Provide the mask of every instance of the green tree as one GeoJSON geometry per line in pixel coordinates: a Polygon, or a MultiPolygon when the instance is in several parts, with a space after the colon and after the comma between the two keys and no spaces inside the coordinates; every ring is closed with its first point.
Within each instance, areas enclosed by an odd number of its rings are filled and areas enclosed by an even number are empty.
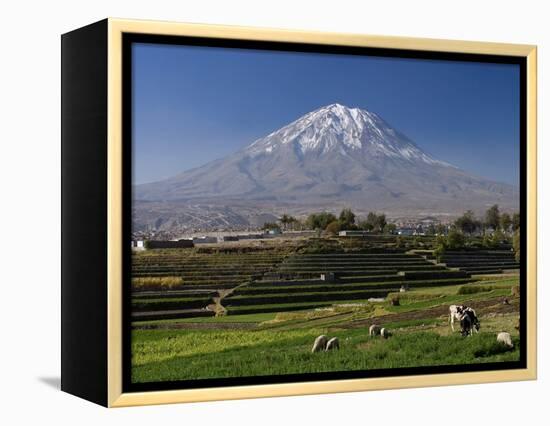
{"type": "Polygon", "coordinates": [[[377,217],[376,213],[372,212],[369,212],[367,216],[366,222],[371,231],[372,231],[376,230],[377,224],[377,217]]]}
{"type": "Polygon", "coordinates": [[[447,244],[446,248],[450,250],[455,250],[463,248],[465,244],[465,239],[463,233],[455,229],[451,229],[446,238],[447,240],[447,244]]]}
{"type": "Polygon", "coordinates": [[[504,233],[510,232],[509,231],[512,224],[512,219],[508,213],[502,213],[500,217],[500,227],[504,233]]]}
{"type": "Polygon", "coordinates": [[[320,213],[314,213],[309,215],[306,221],[306,226],[310,229],[319,229],[324,230],[328,224],[336,220],[337,220],[334,214],[326,212],[322,212],[320,213]]]}
{"type": "Polygon", "coordinates": [[[355,215],[350,208],[346,208],[341,211],[341,212],[339,216],[339,220],[340,226],[343,229],[350,229],[355,227],[355,215]]]}
{"type": "Polygon", "coordinates": [[[267,231],[272,230],[276,230],[280,231],[281,228],[280,227],[277,223],[271,222],[267,222],[263,225],[262,229],[267,231]]]}
{"type": "Polygon", "coordinates": [[[513,238],[513,248],[515,253],[515,257],[516,261],[520,262],[520,252],[521,240],[520,233],[520,229],[519,227],[515,230],[513,238]]]}
{"type": "Polygon", "coordinates": [[[436,226],[435,228],[434,224],[429,224],[426,229],[425,232],[426,235],[428,235],[432,236],[436,234],[436,226]]]}
{"type": "Polygon", "coordinates": [[[291,228],[292,229],[294,225],[298,223],[298,220],[292,216],[291,215],[283,214],[278,220],[281,224],[284,230],[291,228]]]}
{"type": "Polygon", "coordinates": [[[437,224],[435,228],[436,234],[441,236],[446,234],[447,230],[445,226],[446,225],[441,224],[437,224]]]}
{"type": "Polygon", "coordinates": [[[370,222],[368,220],[364,220],[360,222],[359,223],[358,225],[359,229],[367,231],[373,231],[374,227],[374,225],[370,222]]]}
{"type": "Polygon", "coordinates": [[[465,240],[464,235],[460,231],[453,227],[449,232],[447,236],[443,235],[438,235],[436,239],[435,247],[434,251],[434,255],[439,259],[442,254],[448,250],[458,250],[464,248],[465,244],[465,240]]]}
{"type": "Polygon", "coordinates": [[[281,224],[284,230],[286,228],[290,222],[290,216],[286,214],[283,214],[278,220],[281,224]]]}
{"type": "Polygon", "coordinates": [[[359,225],[360,228],[364,230],[378,232],[383,232],[387,222],[385,214],[378,215],[373,212],[369,212],[365,221],[362,221],[359,225]]]}
{"type": "Polygon", "coordinates": [[[464,233],[470,235],[476,231],[481,225],[480,222],[475,219],[474,213],[472,210],[468,210],[460,217],[454,222],[455,226],[464,233]]]}
{"type": "Polygon", "coordinates": [[[396,230],[396,225],[392,223],[389,223],[385,225],[383,232],[385,234],[394,234],[396,230]]]}
{"type": "Polygon", "coordinates": [[[485,216],[485,225],[489,228],[493,228],[491,229],[495,230],[499,229],[500,223],[500,214],[499,207],[496,203],[486,211],[485,216]]]}
{"type": "Polygon", "coordinates": [[[520,214],[518,213],[514,213],[512,216],[512,229],[514,232],[520,228],[520,214]]]}
{"type": "Polygon", "coordinates": [[[387,223],[386,216],[385,214],[380,214],[379,216],[378,214],[376,221],[376,225],[375,230],[376,228],[377,232],[383,232],[384,229],[387,223]]]}
{"type": "Polygon", "coordinates": [[[333,221],[326,226],[325,231],[326,232],[331,235],[336,235],[341,229],[341,224],[339,221],[335,220],[336,221],[333,221]]]}
{"type": "Polygon", "coordinates": [[[403,244],[403,240],[401,236],[398,235],[396,238],[395,243],[396,248],[402,248],[403,244]]]}

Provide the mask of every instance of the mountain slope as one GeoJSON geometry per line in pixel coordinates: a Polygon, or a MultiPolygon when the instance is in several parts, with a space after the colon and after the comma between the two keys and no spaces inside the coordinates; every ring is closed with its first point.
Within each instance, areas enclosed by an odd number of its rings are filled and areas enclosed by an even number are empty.
{"type": "Polygon", "coordinates": [[[389,212],[428,211],[447,213],[457,213],[469,208],[479,211],[496,202],[505,208],[516,208],[519,200],[518,191],[512,186],[473,176],[424,152],[408,138],[394,129],[376,114],[361,109],[332,104],[311,112],[282,128],[254,142],[239,152],[163,181],[135,187],[134,200],[173,202],[210,201],[218,202],[234,198],[240,201],[328,206],[344,203],[358,208],[383,209],[389,212]]]}

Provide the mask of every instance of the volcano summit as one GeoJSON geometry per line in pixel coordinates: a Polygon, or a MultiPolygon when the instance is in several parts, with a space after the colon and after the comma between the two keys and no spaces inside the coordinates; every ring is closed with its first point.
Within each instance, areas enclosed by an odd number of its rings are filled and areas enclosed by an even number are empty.
{"type": "Polygon", "coordinates": [[[493,204],[498,204],[505,209],[518,209],[519,191],[512,185],[496,182],[472,175],[448,163],[432,157],[406,136],[393,128],[377,114],[358,108],[351,108],[338,104],[331,104],[308,113],[289,124],[254,142],[238,152],[162,181],[134,186],[135,222],[140,225],[145,217],[140,214],[146,206],[148,222],[154,218],[155,206],[162,202],[163,211],[161,223],[171,222],[190,205],[204,204],[222,206],[239,216],[238,206],[250,208],[255,204],[276,214],[283,209],[291,213],[305,213],[314,209],[337,209],[348,205],[359,211],[378,210],[394,216],[431,214],[456,215],[468,209],[480,212],[493,204]]]}

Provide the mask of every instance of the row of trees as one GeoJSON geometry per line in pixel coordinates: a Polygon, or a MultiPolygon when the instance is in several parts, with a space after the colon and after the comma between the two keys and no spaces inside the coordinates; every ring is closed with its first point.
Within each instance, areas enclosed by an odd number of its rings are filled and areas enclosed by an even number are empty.
{"type": "Polygon", "coordinates": [[[495,232],[500,231],[507,235],[514,232],[520,228],[520,216],[518,212],[511,215],[507,213],[501,213],[498,205],[495,204],[486,211],[483,219],[478,219],[471,210],[466,211],[465,213],[454,222],[454,226],[465,234],[471,235],[477,232],[484,234],[488,231],[495,232]]]}
{"type": "Polygon", "coordinates": [[[447,235],[440,235],[436,241],[436,245],[435,254],[438,255],[448,250],[455,250],[463,248],[473,244],[480,244],[485,248],[496,248],[501,247],[503,243],[512,243],[517,261],[520,257],[520,216],[518,212],[511,215],[507,213],[501,213],[498,205],[492,205],[485,213],[483,219],[478,219],[471,210],[466,212],[454,222],[447,235]],[[477,233],[483,237],[481,241],[466,237],[477,233]]]}
{"type": "Polygon", "coordinates": [[[394,224],[388,224],[386,218],[385,214],[377,214],[373,212],[369,212],[366,219],[358,222],[355,214],[350,208],[344,208],[337,218],[333,213],[325,212],[310,214],[305,222],[306,228],[316,230],[323,230],[334,235],[341,230],[361,230],[380,233],[389,233],[394,232],[396,228],[394,224]]]}
{"type": "MultiPolygon", "coordinates": [[[[301,230],[305,229],[325,231],[332,234],[336,234],[341,230],[362,230],[377,233],[391,234],[395,232],[396,228],[395,224],[388,223],[385,214],[370,212],[364,220],[358,221],[354,212],[348,208],[344,208],[338,216],[329,212],[322,212],[310,214],[303,222],[290,215],[284,214],[279,218],[277,223],[266,223],[263,229],[301,230]]],[[[455,220],[452,226],[440,224],[431,224],[424,228],[423,232],[427,235],[436,235],[440,236],[449,234],[454,230],[460,231],[464,235],[471,236],[475,234],[483,235],[488,245],[493,240],[503,239],[513,235],[520,229],[520,217],[519,213],[510,214],[505,212],[501,213],[498,205],[495,204],[488,209],[482,218],[477,218],[473,211],[469,210],[455,220]]]]}
{"type": "Polygon", "coordinates": [[[365,220],[358,222],[355,214],[350,208],[344,208],[338,216],[328,212],[322,212],[310,214],[303,222],[290,215],[284,214],[279,218],[277,222],[270,222],[263,225],[262,229],[267,230],[277,229],[282,230],[301,230],[305,229],[325,231],[334,234],[342,230],[362,230],[380,233],[391,233],[395,231],[396,226],[387,222],[385,214],[377,214],[373,212],[369,212],[365,220]]]}

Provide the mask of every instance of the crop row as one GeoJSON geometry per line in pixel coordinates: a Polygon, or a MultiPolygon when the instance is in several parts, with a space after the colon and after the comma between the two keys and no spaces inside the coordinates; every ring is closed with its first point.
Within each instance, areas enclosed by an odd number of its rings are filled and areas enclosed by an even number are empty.
{"type": "Polygon", "coordinates": [[[410,288],[418,288],[464,284],[473,281],[468,277],[450,277],[442,279],[404,281],[402,275],[399,280],[395,280],[391,277],[385,281],[371,282],[364,282],[349,284],[333,283],[335,284],[328,284],[322,281],[315,282],[311,281],[301,285],[297,284],[286,285],[271,285],[267,284],[261,287],[248,285],[239,288],[234,291],[233,295],[251,295],[274,294],[308,293],[321,292],[340,292],[343,294],[348,291],[367,289],[387,289],[396,290],[403,286],[410,288]]]}
{"type": "Polygon", "coordinates": [[[215,312],[204,309],[194,309],[192,310],[182,310],[158,311],[132,312],[132,319],[135,321],[148,321],[170,319],[181,319],[185,318],[206,317],[210,317],[215,316],[215,312]]]}
{"type": "Polygon", "coordinates": [[[332,253],[328,254],[306,254],[289,256],[286,260],[301,259],[371,259],[375,260],[382,259],[406,259],[421,258],[421,256],[412,254],[398,253],[373,253],[375,254],[367,253],[332,253]]]}
{"type": "Polygon", "coordinates": [[[172,298],[153,298],[149,299],[145,298],[132,298],[132,312],[143,311],[174,310],[179,309],[183,310],[188,309],[204,308],[212,301],[211,297],[206,297],[172,298]]]}
{"type": "MultiPolygon", "coordinates": [[[[310,303],[305,303],[292,303],[284,304],[266,305],[238,306],[228,307],[226,311],[228,315],[234,315],[255,314],[259,313],[282,312],[311,309],[319,307],[334,305],[334,302],[320,302],[310,303]]],[[[343,303],[346,301],[340,301],[343,303]]]]}
{"type": "Polygon", "coordinates": [[[257,256],[249,254],[218,256],[207,254],[203,255],[197,256],[150,256],[144,257],[135,255],[131,258],[137,262],[169,262],[173,261],[182,262],[200,262],[221,263],[239,261],[264,261],[269,262],[278,261],[284,259],[284,256],[268,255],[257,256]]]}
{"type": "MultiPolygon", "coordinates": [[[[195,280],[199,281],[202,279],[199,277],[207,277],[211,280],[229,280],[233,278],[230,276],[215,276],[208,275],[208,271],[205,271],[201,274],[197,274],[192,276],[186,275],[182,272],[170,270],[164,271],[132,271],[132,276],[135,277],[164,277],[177,275],[178,276],[189,278],[189,280],[195,280]]],[[[249,279],[253,274],[242,274],[244,275],[234,276],[233,279],[244,280],[249,279]]]]}
{"type": "Polygon", "coordinates": [[[373,290],[363,290],[342,292],[338,291],[334,292],[321,292],[293,294],[262,295],[248,296],[234,296],[224,299],[224,306],[236,306],[249,305],[272,304],[289,303],[322,301],[343,300],[348,300],[365,299],[373,297],[385,297],[390,290],[388,289],[377,289],[373,290]]]}
{"type": "Polygon", "coordinates": [[[307,261],[284,262],[279,265],[281,267],[294,267],[335,266],[348,266],[352,267],[357,266],[374,266],[379,265],[390,266],[396,266],[433,265],[433,263],[422,260],[416,260],[396,261],[392,260],[386,261],[340,261],[329,260],[331,261],[317,261],[313,262],[307,261]]]}
{"type": "MultiPolygon", "coordinates": [[[[323,272],[327,271],[334,272],[350,272],[360,270],[368,271],[369,270],[384,270],[384,265],[374,265],[372,266],[357,266],[349,267],[331,266],[323,267],[325,266],[313,267],[292,267],[286,266],[278,268],[277,271],[284,272],[293,272],[291,271],[302,272],[316,271],[323,272]]],[[[445,266],[428,263],[423,265],[413,265],[391,266],[388,268],[401,271],[426,270],[443,270],[447,269],[445,266]]]]}
{"type": "Polygon", "coordinates": [[[441,279],[450,278],[469,278],[470,274],[464,271],[450,271],[445,271],[408,271],[402,273],[404,279],[409,280],[441,279]]]}
{"type": "MultiPolygon", "coordinates": [[[[264,279],[277,280],[313,279],[318,279],[320,276],[320,271],[299,272],[297,271],[290,271],[288,272],[268,272],[264,274],[264,279]]],[[[345,279],[353,277],[359,277],[383,275],[393,275],[399,272],[395,269],[385,269],[381,270],[367,270],[347,271],[334,274],[340,279],[345,279]]]]}
{"type": "Polygon", "coordinates": [[[507,262],[448,262],[445,264],[449,267],[475,267],[479,266],[490,267],[502,267],[504,268],[509,267],[513,268],[515,267],[519,267],[519,263],[514,261],[509,261],[507,262]]]}
{"type": "Polygon", "coordinates": [[[466,250],[464,251],[446,251],[444,255],[447,256],[506,256],[513,255],[513,253],[509,251],[497,250],[466,250]]]}
{"type": "Polygon", "coordinates": [[[218,269],[212,270],[207,268],[200,270],[195,270],[191,271],[186,269],[178,268],[141,268],[132,270],[136,273],[157,272],[165,272],[170,271],[177,272],[177,275],[198,276],[202,276],[206,274],[213,276],[234,276],[249,275],[262,270],[260,269],[256,269],[244,268],[243,270],[225,269],[227,270],[218,269]]]}
{"type": "MultiPolygon", "coordinates": [[[[302,286],[327,285],[327,281],[316,278],[317,279],[301,280],[266,280],[254,281],[248,284],[247,287],[269,287],[302,286]]],[[[344,284],[372,282],[386,282],[402,280],[404,279],[401,275],[394,274],[390,275],[380,275],[356,277],[340,278],[334,282],[329,283],[338,287],[344,284]]]]}
{"type": "Polygon", "coordinates": [[[153,291],[141,291],[132,293],[132,300],[139,301],[149,300],[157,298],[211,298],[214,296],[218,295],[218,291],[212,290],[185,290],[175,289],[177,290],[169,289],[171,290],[153,291]]]}
{"type": "Polygon", "coordinates": [[[463,270],[472,274],[480,275],[487,274],[500,274],[504,271],[501,269],[488,269],[482,268],[484,269],[469,270],[471,269],[463,269],[463,270]]]}
{"type": "Polygon", "coordinates": [[[174,265],[190,267],[214,267],[241,266],[251,265],[256,266],[263,266],[261,265],[269,266],[281,263],[276,261],[270,260],[246,260],[241,259],[237,260],[235,260],[224,262],[218,262],[204,261],[200,262],[194,261],[178,261],[174,260],[162,262],[137,262],[135,261],[131,263],[136,266],[148,267],[157,266],[161,267],[166,266],[174,266],[174,265]]]}

